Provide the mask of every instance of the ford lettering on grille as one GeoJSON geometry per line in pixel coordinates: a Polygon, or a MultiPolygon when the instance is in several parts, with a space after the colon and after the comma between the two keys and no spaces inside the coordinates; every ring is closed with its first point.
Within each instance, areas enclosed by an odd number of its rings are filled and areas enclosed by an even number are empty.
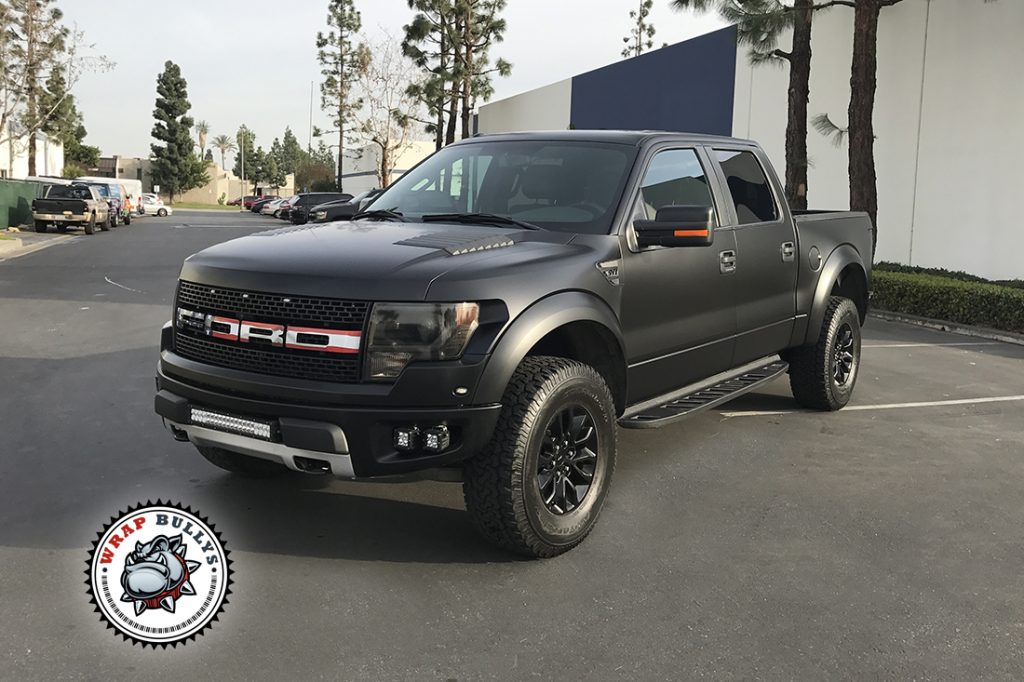
{"type": "Polygon", "coordinates": [[[352,354],[358,352],[361,333],[354,331],[316,328],[250,321],[210,314],[179,307],[177,311],[178,327],[225,341],[244,343],[263,344],[274,347],[352,354]]]}

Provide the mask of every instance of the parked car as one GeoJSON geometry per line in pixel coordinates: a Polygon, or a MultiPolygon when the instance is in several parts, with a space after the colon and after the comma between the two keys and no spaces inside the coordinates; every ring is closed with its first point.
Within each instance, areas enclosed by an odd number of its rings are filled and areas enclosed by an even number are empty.
{"type": "Polygon", "coordinates": [[[340,220],[350,220],[355,213],[359,212],[358,204],[352,200],[337,201],[329,202],[315,206],[308,211],[308,222],[313,223],[319,223],[332,222],[340,220]]]}
{"type": "Polygon", "coordinates": [[[243,201],[241,206],[245,209],[251,209],[252,205],[263,198],[260,196],[247,196],[243,201]]]}
{"type": "Polygon", "coordinates": [[[282,198],[278,198],[268,202],[261,207],[259,212],[263,215],[272,215],[273,217],[277,217],[277,212],[286,199],[282,198]]]}
{"type": "MultiPolygon", "coordinates": [[[[547,558],[571,550],[588,536],[607,500],[616,458],[617,428],[661,428],[763,386],[788,372],[793,397],[804,408],[827,411],[843,408],[852,396],[861,362],[861,327],[868,310],[872,263],[872,222],[863,211],[792,211],[766,153],[750,140],[673,133],[578,130],[474,137],[439,150],[395,181],[347,230],[325,225],[220,243],[189,257],[182,265],[173,317],[161,334],[155,407],[176,440],[193,442],[206,460],[228,471],[268,476],[290,470],[353,479],[420,473],[423,477],[462,482],[467,511],[483,536],[508,551],[547,558]],[[461,184],[445,182],[461,171],[461,184]]],[[[728,437],[729,421],[719,423],[715,438],[728,437]]],[[[641,496],[627,504],[657,506],[657,501],[641,496]]]]}
{"type": "Polygon", "coordinates": [[[280,198],[274,194],[269,196],[265,196],[256,201],[251,204],[250,210],[255,213],[259,213],[263,206],[270,202],[280,198]]]}
{"type": "Polygon", "coordinates": [[[289,214],[290,221],[294,224],[303,224],[308,222],[309,209],[319,204],[331,201],[348,201],[352,199],[352,194],[333,192],[315,192],[313,193],[304,193],[299,195],[296,201],[291,204],[289,214]]]}
{"type": "Polygon", "coordinates": [[[280,204],[276,212],[275,216],[283,220],[290,220],[290,211],[292,204],[298,200],[298,195],[293,195],[280,204]]]}
{"type": "Polygon", "coordinates": [[[164,205],[162,201],[155,195],[143,195],[141,205],[143,210],[146,215],[154,215],[159,217],[163,217],[174,214],[172,207],[164,205]]]}
{"type": "Polygon", "coordinates": [[[33,200],[32,207],[35,232],[46,232],[48,225],[54,224],[59,232],[66,232],[70,226],[82,226],[86,234],[93,234],[97,226],[104,231],[109,229],[108,213],[110,209],[107,200],[100,195],[95,187],[83,183],[50,185],[45,188],[43,197],[33,200]]]}

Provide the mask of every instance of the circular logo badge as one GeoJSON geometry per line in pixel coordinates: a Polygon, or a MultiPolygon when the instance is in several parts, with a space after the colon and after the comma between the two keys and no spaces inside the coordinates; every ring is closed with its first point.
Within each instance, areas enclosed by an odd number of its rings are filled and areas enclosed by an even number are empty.
{"type": "Polygon", "coordinates": [[[176,503],[158,501],[135,507],[113,519],[99,532],[89,556],[86,582],[91,599],[102,619],[127,639],[144,645],[164,646],[184,643],[200,634],[215,621],[226,603],[231,583],[231,568],[224,542],[211,524],[198,514],[176,503]]]}

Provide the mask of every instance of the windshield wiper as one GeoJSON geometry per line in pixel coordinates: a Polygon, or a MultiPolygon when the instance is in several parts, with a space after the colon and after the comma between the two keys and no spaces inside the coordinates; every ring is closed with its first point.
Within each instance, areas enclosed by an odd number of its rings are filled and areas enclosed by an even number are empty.
{"type": "Polygon", "coordinates": [[[382,220],[393,220],[403,222],[408,222],[402,213],[392,209],[370,209],[365,211],[359,212],[353,215],[351,220],[357,220],[365,218],[374,218],[382,220]]]}
{"type": "Polygon", "coordinates": [[[501,226],[514,226],[531,230],[542,230],[539,226],[502,215],[486,213],[469,212],[467,213],[451,213],[422,215],[421,220],[425,222],[454,222],[484,224],[491,224],[501,226]]]}

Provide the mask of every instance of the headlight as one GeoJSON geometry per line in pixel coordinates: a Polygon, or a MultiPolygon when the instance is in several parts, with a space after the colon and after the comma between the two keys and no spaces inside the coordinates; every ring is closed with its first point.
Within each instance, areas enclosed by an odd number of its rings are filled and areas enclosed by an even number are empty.
{"type": "Polygon", "coordinates": [[[379,303],[374,305],[370,320],[366,350],[366,377],[371,380],[393,380],[411,362],[421,360],[452,360],[460,358],[479,322],[479,304],[465,302],[440,304],[428,303],[379,303]]]}
{"type": "Polygon", "coordinates": [[[325,219],[327,215],[327,210],[322,210],[324,211],[317,211],[314,215],[314,219],[317,220],[321,220],[325,219]]]}

